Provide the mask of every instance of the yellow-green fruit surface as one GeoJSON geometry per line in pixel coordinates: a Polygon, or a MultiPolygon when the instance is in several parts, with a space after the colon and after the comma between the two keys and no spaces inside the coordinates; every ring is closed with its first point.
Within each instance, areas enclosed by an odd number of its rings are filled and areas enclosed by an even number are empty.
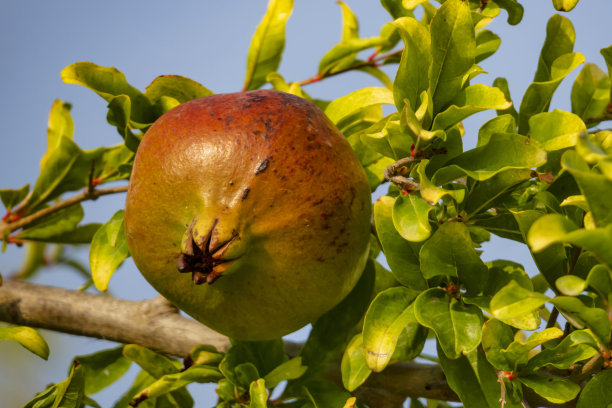
{"type": "Polygon", "coordinates": [[[370,191],[364,170],[344,137],[312,102],[270,89],[205,97],[182,104],[160,117],[146,133],[137,152],[126,203],[125,228],[129,250],[138,268],[153,287],[183,311],[218,332],[240,340],[265,340],[288,334],[315,320],[342,300],[358,281],[368,254],[371,204],[370,191]]]}

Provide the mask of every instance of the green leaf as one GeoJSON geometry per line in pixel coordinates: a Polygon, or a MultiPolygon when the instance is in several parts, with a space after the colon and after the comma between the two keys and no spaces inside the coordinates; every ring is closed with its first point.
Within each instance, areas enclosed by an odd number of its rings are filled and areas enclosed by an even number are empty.
{"type": "Polygon", "coordinates": [[[322,316],[314,323],[310,334],[300,354],[304,365],[308,366],[308,371],[300,379],[289,382],[287,389],[299,392],[305,381],[321,374],[326,367],[342,352],[343,348],[350,339],[351,332],[361,320],[369,305],[373,293],[375,274],[374,263],[369,260],[361,277],[355,287],[346,298],[331,310],[322,316]]]}
{"type": "Polygon", "coordinates": [[[79,147],[70,139],[63,137],[58,145],[46,159],[39,176],[27,200],[27,208],[34,208],[57,196],[54,192],[66,177],[81,154],[79,147]]]}
{"type": "Polygon", "coordinates": [[[442,275],[447,276],[458,277],[467,290],[467,295],[475,295],[481,291],[485,283],[482,277],[487,273],[487,268],[474,249],[472,240],[466,224],[457,222],[446,222],[439,227],[431,238],[425,242],[420,251],[421,268],[423,276],[427,279],[442,275]]]}
{"type": "Polygon", "coordinates": [[[526,339],[524,339],[524,333],[518,331],[515,335],[513,342],[509,344],[507,348],[501,351],[511,370],[516,370],[519,365],[526,363],[529,356],[529,352],[533,349],[549,341],[563,337],[563,331],[554,327],[552,328],[547,328],[540,332],[534,332],[526,339]]]}
{"type": "Polygon", "coordinates": [[[365,357],[368,367],[375,372],[380,372],[385,368],[391,359],[401,332],[409,325],[416,323],[413,309],[411,305],[419,292],[405,287],[394,287],[379,293],[372,302],[365,316],[363,330],[363,342],[365,357]]]}
{"type": "Polygon", "coordinates": [[[475,39],[476,41],[475,62],[478,63],[489,57],[495,53],[499,47],[501,43],[501,38],[494,33],[488,30],[481,30],[476,33],[475,39]]]}
{"type": "MultiPolygon", "coordinates": [[[[146,387],[151,384],[156,380],[144,370],[141,370],[136,376],[129,389],[123,394],[120,397],[115,403],[112,408],[126,408],[132,400],[133,396],[146,387]]],[[[153,406],[146,403],[148,402],[142,402],[141,407],[151,408],[153,406]]]]}
{"type": "Polygon", "coordinates": [[[0,327],[0,341],[10,340],[16,342],[33,353],[46,360],[48,359],[49,353],[49,349],[48,345],[42,336],[33,328],[21,326],[11,327],[0,327]]]}
{"type": "Polygon", "coordinates": [[[610,90],[611,88],[610,79],[597,65],[587,62],[576,78],[572,87],[571,94],[571,100],[572,112],[584,119],[598,116],[604,113],[607,105],[610,100],[610,90]]]}
{"type": "Polygon", "coordinates": [[[441,185],[465,176],[481,181],[486,180],[505,170],[512,169],[525,169],[537,167],[546,163],[547,157],[546,152],[534,144],[530,144],[527,138],[514,133],[495,133],[486,145],[474,148],[461,154],[448,162],[447,166],[437,171],[432,180],[435,184],[441,185]]]}
{"type": "Polygon", "coordinates": [[[561,158],[561,164],[563,168],[571,173],[585,198],[591,211],[595,224],[599,227],[604,227],[612,224],[612,201],[607,199],[612,193],[612,180],[596,172],[591,171],[582,158],[574,151],[566,151],[561,158]]]}
{"type": "Polygon", "coordinates": [[[122,353],[128,359],[135,362],[144,370],[155,379],[161,378],[163,375],[176,373],[180,370],[173,361],[167,357],[162,355],[142,346],[134,344],[124,345],[122,353]]]}
{"type": "Polygon", "coordinates": [[[435,208],[417,194],[411,194],[401,195],[396,198],[393,208],[392,213],[393,224],[400,235],[405,239],[411,242],[420,242],[425,240],[431,235],[431,227],[428,217],[429,212],[435,208]]]}
{"type": "Polygon", "coordinates": [[[132,116],[135,121],[141,124],[145,124],[152,123],[155,119],[154,111],[150,101],[137,89],[128,84],[124,74],[113,67],[103,67],[90,62],[78,62],[68,66],[61,71],[61,78],[65,83],[81,85],[91,89],[108,102],[110,103],[116,96],[124,95],[130,99],[132,108],[132,116]]]}
{"type": "Polygon", "coordinates": [[[146,88],[144,95],[153,103],[160,101],[162,97],[170,97],[182,103],[198,98],[208,96],[214,94],[210,90],[197,82],[189,78],[177,75],[162,75],[154,79],[146,88]]]}
{"type": "Polygon", "coordinates": [[[434,102],[434,114],[440,112],[453,100],[461,88],[464,76],[472,67],[475,63],[476,43],[470,8],[468,4],[460,0],[448,0],[442,4],[432,21],[430,27],[431,35],[432,61],[429,73],[429,90],[434,102]]]}
{"type": "Polygon", "coordinates": [[[596,374],[591,380],[587,382],[579,397],[577,404],[577,408],[608,407],[612,404],[612,387],[609,386],[612,382],[612,370],[605,370],[596,374]]]}
{"type": "Polygon", "coordinates": [[[28,225],[26,229],[16,235],[19,239],[44,242],[69,243],[88,243],[99,226],[98,224],[92,224],[84,229],[82,228],[77,229],[77,224],[81,221],[84,216],[84,211],[81,205],[77,204],[65,208],[55,212],[43,218],[38,222],[28,225]]]}
{"type": "Polygon", "coordinates": [[[424,25],[413,18],[409,17],[403,17],[394,21],[393,24],[399,32],[404,43],[404,48],[398,69],[394,81],[393,92],[396,108],[401,111],[404,104],[404,100],[408,100],[413,111],[417,109],[421,93],[427,90],[429,85],[429,79],[428,72],[431,61],[430,46],[431,41],[429,33],[427,29],[424,25]]]}
{"type": "Polygon", "coordinates": [[[426,168],[429,163],[429,160],[422,160],[417,167],[417,173],[419,176],[420,191],[421,197],[431,204],[434,205],[440,201],[443,197],[447,196],[459,203],[463,201],[465,194],[465,189],[450,190],[439,187],[430,181],[426,173],[426,168]]]}
{"type": "Polygon", "coordinates": [[[548,400],[548,401],[559,404],[572,400],[577,396],[581,389],[579,385],[567,379],[563,378],[546,376],[538,374],[529,374],[516,377],[520,382],[548,400]]]}
{"type": "Polygon", "coordinates": [[[598,343],[588,330],[577,330],[572,332],[557,345],[555,347],[545,348],[540,352],[528,360],[527,371],[536,371],[546,366],[552,366],[558,369],[567,369],[577,362],[585,360],[590,358],[598,352],[599,348],[598,343]]]}
{"type": "Polygon", "coordinates": [[[463,353],[473,350],[480,344],[483,319],[482,312],[476,306],[464,304],[455,298],[448,295],[442,288],[431,288],[421,293],[414,302],[414,312],[417,320],[424,326],[431,328],[435,333],[439,343],[445,355],[452,359],[458,358],[463,353]]]}
{"type": "Polygon", "coordinates": [[[494,295],[491,301],[490,307],[492,315],[502,321],[515,318],[536,311],[550,299],[541,293],[531,291],[521,286],[515,281],[511,281],[494,295]]]}
{"type": "Polygon", "coordinates": [[[605,228],[589,229],[579,229],[572,221],[558,214],[548,214],[538,219],[532,226],[527,237],[529,245],[534,252],[539,252],[554,244],[567,242],[577,247],[590,250],[599,261],[606,264],[610,268],[612,268],[612,224],[605,228]]]}
{"type": "Polygon", "coordinates": [[[489,209],[494,207],[497,200],[498,200],[515,187],[527,180],[531,178],[531,169],[510,169],[501,172],[486,180],[475,184],[472,190],[466,199],[465,206],[465,210],[470,218],[475,214],[489,209]]]}
{"type": "Polygon", "coordinates": [[[553,0],[553,6],[554,6],[556,10],[561,11],[568,12],[572,10],[577,4],[579,0],[553,0]]]}
{"type": "Polygon", "coordinates": [[[80,408],[84,397],[84,376],[83,369],[75,362],[72,367],[68,378],[60,383],[57,384],[58,393],[52,408],[80,408]]]}
{"type": "Polygon", "coordinates": [[[551,63],[549,79],[537,80],[530,84],[525,93],[521,102],[519,112],[519,133],[526,134],[529,130],[529,119],[536,114],[547,110],[553,95],[559,85],[564,78],[579,65],[584,62],[584,55],[577,53],[568,53],[560,56],[551,63]]]}
{"type": "Polygon", "coordinates": [[[436,116],[433,123],[432,130],[436,130],[441,129],[446,130],[470,116],[474,114],[488,109],[505,110],[511,107],[511,102],[506,101],[505,97],[502,91],[495,87],[491,87],[481,84],[475,84],[461,90],[450,102],[451,106],[436,116]]]}
{"type": "Polygon", "coordinates": [[[310,401],[311,404],[301,405],[301,407],[310,408],[344,407],[348,399],[351,398],[351,394],[332,383],[328,381],[317,380],[309,383],[303,388],[303,392],[310,401]]]}
{"type": "Polygon", "coordinates": [[[127,371],[131,365],[131,361],[123,356],[123,345],[112,349],[104,350],[88,355],[75,357],[74,360],[78,361],[84,372],[84,389],[86,395],[95,394],[113,383],[123,376],[127,371]]]}
{"type": "MultiPolygon", "coordinates": [[[[499,77],[494,80],[493,85],[501,90],[504,94],[506,100],[512,103],[512,100],[509,89],[508,83],[506,79],[501,77],[499,77]]],[[[505,110],[497,110],[497,115],[510,114],[516,120],[518,120],[519,116],[514,103],[513,103],[511,107],[505,110]]],[[[516,132],[516,126],[515,128],[505,132],[516,132]]]]}
{"type": "Polygon", "coordinates": [[[133,401],[139,401],[150,398],[155,398],[179,389],[193,382],[201,383],[216,382],[224,377],[217,369],[209,366],[200,365],[193,366],[184,371],[172,374],[168,374],[164,375],[134,396],[133,401]]]}
{"type": "Polygon", "coordinates": [[[589,328],[600,342],[605,345],[609,344],[611,330],[610,321],[605,310],[599,308],[586,306],[578,297],[558,296],[551,300],[551,301],[563,315],[567,319],[570,324],[579,329],[589,328]]]}
{"type": "Polygon", "coordinates": [[[43,168],[45,163],[52,151],[56,149],[60,144],[62,138],[66,137],[72,140],[74,131],[74,124],[70,112],[72,105],[69,103],[56,99],[53,103],[49,115],[47,133],[47,149],[41,160],[40,167],[43,168]]]}
{"type": "Polygon", "coordinates": [[[250,90],[260,88],[266,81],[266,77],[269,73],[277,71],[281,58],[285,43],[285,30],[286,24],[293,10],[293,0],[269,0],[266,13],[256,30],[250,45],[247,58],[247,67],[246,76],[244,84],[244,90],[250,90]]]}
{"type": "MultiPolygon", "coordinates": [[[[562,244],[558,243],[550,246],[542,251],[536,252],[530,247],[530,251],[539,270],[546,279],[550,287],[554,287],[556,280],[561,276],[568,275],[568,260],[566,252],[562,244]]],[[[521,211],[513,212],[513,216],[519,227],[522,237],[522,242],[528,243],[528,234],[532,226],[544,213],[540,211],[532,210],[521,211]]]]}
{"type": "MultiPolygon", "coordinates": [[[[612,45],[609,46],[600,50],[600,52],[604,59],[606,63],[610,80],[612,83],[612,45]]],[[[612,101],[612,87],[610,90],[610,98],[612,101]]]]}
{"type": "Polygon", "coordinates": [[[25,199],[29,192],[30,187],[28,183],[22,187],[18,189],[0,189],[0,198],[8,213],[14,206],[20,203],[25,199]]]}
{"type": "Polygon", "coordinates": [[[250,385],[249,391],[250,401],[248,407],[251,408],[266,408],[267,406],[268,394],[266,388],[265,379],[258,379],[260,380],[253,381],[250,385]]]}
{"type": "Polygon", "coordinates": [[[387,10],[394,20],[395,20],[401,17],[414,17],[412,10],[406,7],[403,0],[381,0],[380,2],[383,7],[387,10]]]}
{"type": "Polygon", "coordinates": [[[113,217],[96,232],[92,240],[89,257],[89,261],[92,273],[92,278],[97,289],[101,291],[106,291],[111,277],[114,272],[123,262],[129,255],[123,224],[124,210],[118,210],[113,217]]]}
{"type": "Polygon", "coordinates": [[[508,362],[504,351],[514,340],[514,334],[510,326],[496,319],[490,319],[484,323],[482,334],[482,346],[487,359],[496,369],[501,370],[510,371],[514,368],[512,364],[508,362]]]}
{"type": "Polygon", "coordinates": [[[577,276],[573,275],[567,275],[559,278],[556,282],[556,286],[562,294],[569,296],[576,296],[583,292],[587,288],[587,283],[581,278],[577,276]]]}
{"type": "MultiPolygon", "coordinates": [[[[480,376],[475,373],[471,364],[467,357],[462,355],[454,359],[448,357],[438,343],[437,348],[440,365],[443,370],[449,386],[459,397],[464,406],[472,408],[487,408],[491,407],[488,402],[485,394],[499,388],[499,386],[486,389],[484,383],[485,375],[490,380],[491,373],[496,380],[494,371],[481,366],[479,371],[483,371],[487,374],[480,376]]],[[[478,350],[473,352],[478,355],[478,350]]]]}
{"type": "Polygon", "coordinates": [[[418,254],[421,246],[417,243],[413,243],[402,238],[397,231],[393,223],[392,214],[395,199],[388,196],[381,196],[374,204],[374,219],[377,235],[383,249],[387,261],[393,274],[400,283],[411,288],[418,289],[426,289],[426,283],[421,272],[418,254]]]}
{"type": "Polygon", "coordinates": [[[574,146],[582,133],[586,131],[586,126],[580,117],[571,113],[555,109],[553,112],[544,112],[533,116],[529,119],[530,137],[540,143],[543,148],[547,151],[551,151],[563,149],[574,146]]]}
{"type": "Polygon", "coordinates": [[[250,388],[250,384],[260,378],[259,373],[255,365],[249,362],[245,362],[237,365],[234,368],[234,372],[236,380],[236,384],[239,388],[246,389],[250,388]]]}
{"type": "Polygon", "coordinates": [[[372,371],[368,366],[363,346],[363,338],[361,333],[357,333],[352,339],[347,346],[344,352],[341,363],[342,382],[346,389],[351,392],[360,386],[368,378],[372,371]]]}
{"type": "Polygon", "coordinates": [[[367,49],[376,47],[384,44],[385,39],[380,37],[370,37],[366,38],[352,38],[341,42],[330,49],[322,58],[319,64],[318,73],[320,76],[324,76],[339,69],[344,68],[340,64],[348,58],[352,58],[362,51],[367,49]]]}
{"type": "Polygon", "coordinates": [[[208,345],[198,345],[193,348],[188,355],[188,359],[192,365],[199,365],[203,364],[208,365],[217,365],[223,358],[223,354],[219,353],[215,347],[208,345]]]}
{"type": "Polygon", "coordinates": [[[271,389],[277,386],[280,382],[288,380],[293,380],[301,377],[306,372],[307,368],[306,366],[302,365],[302,357],[295,357],[283,363],[275,368],[267,374],[264,377],[267,387],[271,389]]]}
{"type": "Polygon", "coordinates": [[[546,27],[546,37],[542,47],[538,63],[538,67],[534,78],[534,82],[543,82],[551,80],[554,76],[552,74],[554,61],[561,56],[572,52],[574,47],[575,37],[575,32],[572,24],[570,20],[558,14],[554,14],[549,20],[546,27]]]}
{"type": "Polygon", "coordinates": [[[500,8],[502,8],[506,10],[508,14],[508,20],[507,20],[509,24],[514,25],[518,24],[522,19],[524,10],[522,5],[516,0],[493,0],[498,4],[500,8]]]}
{"type": "Polygon", "coordinates": [[[354,113],[360,109],[371,106],[378,106],[384,104],[394,105],[393,92],[386,88],[380,87],[363,88],[334,100],[325,108],[325,113],[334,124],[339,124],[341,120],[354,113]]]}
{"type": "Polygon", "coordinates": [[[126,147],[130,149],[131,151],[136,152],[140,141],[140,137],[136,136],[131,130],[132,103],[130,98],[125,95],[118,95],[111,100],[108,106],[107,121],[110,124],[116,127],[118,132],[125,142],[126,147]]]}

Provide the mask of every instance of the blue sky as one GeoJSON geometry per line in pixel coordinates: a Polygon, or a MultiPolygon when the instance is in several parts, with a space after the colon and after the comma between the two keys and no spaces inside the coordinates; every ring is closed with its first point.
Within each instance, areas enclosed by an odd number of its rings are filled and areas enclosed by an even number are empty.
{"type": "MultiPolygon", "coordinates": [[[[16,188],[36,181],[39,160],[46,148],[46,125],[49,108],[56,97],[72,103],[75,126],[75,141],[83,148],[114,145],[121,141],[115,130],[106,123],[106,103],[87,88],[62,83],[59,74],[65,66],[78,61],[91,61],[103,66],[114,66],[123,71],[131,84],[143,90],[158,74],[177,74],[190,77],[217,93],[237,91],[242,87],[250,38],[265,11],[266,0],[184,1],[178,2],[113,0],[104,2],[62,1],[4,1],[0,18],[0,85],[4,95],[0,100],[0,188],[16,188]]],[[[48,383],[64,380],[71,356],[111,346],[105,342],[43,332],[52,346],[50,362],[44,362],[18,346],[6,342],[0,343],[0,393],[6,406],[21,406],[48,383]]],[[[508,77],[513,98],[518,101],[533,77],[548,18],[555,13],[550,0],[523,1],[526,15],[519,26],[508,26],[505,11],[489,28],[503,37],[500,51],[481,65],[491,74],[478,77],[479,82],[490,84],[498,76],[508,77]]],[[[280,71],[287,80],[302,80],[314,76],[320,57],[340,39],[341,9],[333,0],[296,0],[293,15],[288,23],[286,49],[280,71]]],[[[609,26],[612,16],[611,0],[583,0],[573,12],[565,14],[573,21],[577,35],[575,50],[584,53],[587,62],[593,62],[606,69],[599,50],[612,42],[609,26]]],[[[308,86],[307,91],[318,98],[334,99],[360,87],[379,85],[375,80],[361,73],[352,73],[308,86]]],[[[111,279],[111,290],[115,295],[130,299],[150,298],[155,294],[129,261],[111,279]]],[[[389,17],[377,0],[345,0],[359,18],[362,36],[375,36],[389,17]]],[[[528,269],[533,267],[526,250],[505,241],[497,240],[485,247],[485,259],[505,258],[524,263],[528,269]]],[[[86,205],[87,220],[103,222],[122,206],[122,197],[107,197],[86,205]]],[[[48,268],[36,280],[41,283],[77,288],[83,281],[73,272],[58,268],[48,268]]],[[[19,267],[22,253],[19,249],[11,248],[0,258],[0,273],[7,275],[19,267]]],[[[569,94],[577,69],[561,86],[553,101],[552,107],[569,110],[569,94]]],[[[474,146],[478,127],[492,114],[482,113],[467,123],[466,146],[474,146]]],[[[215,399],[210,386],[193,388],[200,399],[195,407],[211,407],[215,399]]],[[[128,387],[124,383],[96,398],[104,406],[110,406],[115,395],[128,387]]],[[[75,256],[86,260],[86,252],[80,250],[75,256]]]]}

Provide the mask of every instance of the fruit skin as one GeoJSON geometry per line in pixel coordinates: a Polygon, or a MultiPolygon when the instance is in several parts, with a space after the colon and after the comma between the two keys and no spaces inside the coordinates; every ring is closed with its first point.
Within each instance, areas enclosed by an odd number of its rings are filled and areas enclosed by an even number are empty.
{"type": "Polygon", "coordinates": [[[146,133],[137,151],[126,202],[125,229],[129,250],[138,268],[153,287],[179,308],[216,331],[239,340],[267,340],[290,333],[315,320],[342,300],[358,281],[368,255],[371,205],[370,190],[365,172],[345,138],[312,102],[271,89],[230,94],[219,94],[189,101],[164,114],[146,133]],[[223,247],[213,255],[224,261],[205,273],[179,274],[176,263],[191,272],[202,254],[223,247]],[[208,277],[210,284],[193,284],[203,282],[208,277]]]}

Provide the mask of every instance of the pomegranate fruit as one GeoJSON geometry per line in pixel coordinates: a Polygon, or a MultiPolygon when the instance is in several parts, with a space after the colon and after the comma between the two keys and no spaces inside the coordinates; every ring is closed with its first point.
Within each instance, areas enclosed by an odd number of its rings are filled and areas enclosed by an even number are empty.
{"type": "Polygon", "coordinates": [[[345,138],[313,103],[292,95],[270,90],[259,90],[199,98],[180,105],[160,117],[146,133],[137,151],[126,202],[125,228],[129,250],[137,267],[154,288],[183,311],[218,332],[240,340],[265,340],[288,334],[315,320],[342,300],[354,286],[362,271],[368,254],[371,204],[370,191],[365,172],[345,138]]]}

